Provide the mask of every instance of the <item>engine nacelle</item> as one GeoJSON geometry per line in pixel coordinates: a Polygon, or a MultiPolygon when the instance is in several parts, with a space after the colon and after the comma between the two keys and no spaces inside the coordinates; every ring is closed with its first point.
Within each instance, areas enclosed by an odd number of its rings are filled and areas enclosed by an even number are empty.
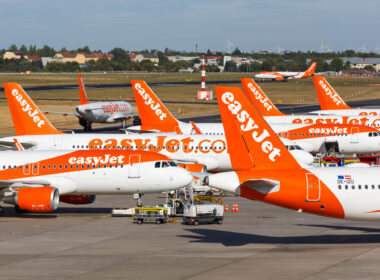
{"type": "Polygon", "coordinates": [[[277,77],[276,76],[275,81],[282,81],[284,79],[281,77],[277,77]]]}
{"type": "Polygon", "coordinates": [[[195,172],[200,173],[207,172],[207,167],[205,165],[201,164],[179,164],[177,165],[183,168],[184,168],[190,172],[195,172]]]}
{"type": "Polygon", "coordinates": [[[85,204],[90,204],[96,201],[96,195],[61,195],[59,199],[62,202],[70,204],[78,204],[76,205],[85,204]]]}
{"type": "Polygon", "coordinates": [[[24,210],[35,212],[48,212],[56,210],[58,208],[59,200],[59,192],[56,188],[49,186],[45,187],[41,187],[23,188],[17,189],[13,197],[13,201],[8,201],[8,202],[16,205],[20,208],[24,210]]]}

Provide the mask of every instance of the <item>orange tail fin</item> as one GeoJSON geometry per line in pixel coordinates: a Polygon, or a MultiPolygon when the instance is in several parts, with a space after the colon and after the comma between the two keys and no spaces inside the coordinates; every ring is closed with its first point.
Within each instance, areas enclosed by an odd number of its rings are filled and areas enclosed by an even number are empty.
{"type": "Polygon", "coordinates": [[[302,77],[303,78],[309,77],[314,75],[316,67],[316,62],[313,62],[309,68],[307,69],[302,77]]]}
{"type": "Polygon", "coordinates": [[[232,166],[235,169],[250,169],[254,168],[261,169],[300,168],[300,166],[268,124],[239,88],[233,87],[215,87],[217,97],[220,110],[232,166]]]}
{"type": "Polygon", "coordinates": [[[84,83],[83,82],[82,75],[80,74],[78,74],[79,86],[80,105],[88,104],[89,103],[85,89],[84,83]]]}
{"type": "Polygon", "coordinates": [[[313,80],[316,90],[319,102],[322,110],[332,110],[349,109],[353,109],[345,103],[338,94],[331,86],[326,80],[323,76],[315,76],[314,75],[313,80]]]}
{"type": "Polygon", "coordinates": [[[135,97],[141,121],[141,126],[142,130],[158,130],[162,132],[175,132],[180,133],[179,124],[178,120],[174,117],[162,103],[158,97],[154,93],[148,85],[142,80],[131,80],[132,87],[135,97]]]}
{"type": "Polygon", "coordinates": [[[281,113],[266,95],[261,89],[254,81],[253,79],[249,78],[242,78],[241,81],[244,93],[245,93],[248,98],[254,105],[263,116],[283,116],[286,114],[281,113]]]}
{"type": "Polygon", "coordinates": [[[31,135],[54,134],[62,134],[62,132],[58,131],[47,119],[30,98],[19,84],[15,83],[4,83],[4,89],[8,102],[15,129],[17,135],[31,135]]]}

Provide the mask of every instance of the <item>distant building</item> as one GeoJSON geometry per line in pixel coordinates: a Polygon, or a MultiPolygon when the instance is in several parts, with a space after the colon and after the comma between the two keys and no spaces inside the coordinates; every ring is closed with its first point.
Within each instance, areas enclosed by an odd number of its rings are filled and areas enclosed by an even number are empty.
{"type": "Polygon", "coordinates": [[[344,64],[346,64],[348,61],[350,64],[350,66],[355,68],[362,69],[366,66],[369,65],[373,66],[377,72],[380,71],[380,58],[369,58],[351,57],[343,57],[342,59],[344,64]]]}
{"type": "Polygon", "coordinates": [[[130,56],[131,60],[135,62],[141,62],[145,60],[148,60],[154,63],[154,64],[158,64],[159,62],[159,58],[157,54],[137,54],[131,53],[130,56]]]}
{"type": "Polygon", "coordinates": [[[21,59],[22,57],[27,58],[27,55],[25,53],[17,52],[6,51],[3,56],[3,59],[21,59]]]}
{"type": "Polygon", "coordinates": [[[110,60],[113,58],[112,54],[106,54],[98,53],[94,52],[89,54],[87,53],[79,53],[61,52],[63,53],[58,53],[53,57],[58,58],[60,58],[62,63],[71,62],[76,62],[81,65],[87,64],[90,61],[96,61],[101,58],[105,57],[110,60]]]}
{"type": "Polygon", "coordinates": [[[28,55],[27,58],[27,60],[30,62],[35,61],[39,61],[42,59],[38,56],[32,56],[28,55]]]}
{"type": "Polygon", "coordinates": [[[46,65],[53,62],[62,63],[63,63],[63,58],[61,57],[41,57],[41,61],[43,66],[44,67],[48,66],[46,65]]]}
{"type": "Polygon", "coordinates": [[[169,61],[175,62],[180,61],[191,61],[195,59],[199,59],[199,55],[198,57],[190,56],[184,57],[186,56],[175,55],[177,56],[169,56],[167,57],[169,61]]]}

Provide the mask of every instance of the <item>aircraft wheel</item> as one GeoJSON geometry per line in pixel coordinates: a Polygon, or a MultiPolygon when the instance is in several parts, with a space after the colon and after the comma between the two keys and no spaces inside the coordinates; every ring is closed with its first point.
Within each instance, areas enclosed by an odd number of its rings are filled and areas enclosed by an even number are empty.
{"type": "Polygon", "coordinates": [[[27,212],[28,211],[21,208],[17,205],[15,205],[15,207],[14,207],[16,212],[19,214],[22,214],[27,212]]]}

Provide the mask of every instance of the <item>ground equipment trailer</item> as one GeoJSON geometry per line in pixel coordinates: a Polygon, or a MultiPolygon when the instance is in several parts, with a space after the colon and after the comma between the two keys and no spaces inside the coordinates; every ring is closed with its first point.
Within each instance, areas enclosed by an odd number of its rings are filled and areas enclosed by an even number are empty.
{"type": "Polygon", "coordinates": [[[134,213],[133,217],[133,221],[139,224],[146,223],[154,223],[158,224],[165,223],[168,221],[168,214],[166,208],[162,207],[136,207],[134,213]]]}

